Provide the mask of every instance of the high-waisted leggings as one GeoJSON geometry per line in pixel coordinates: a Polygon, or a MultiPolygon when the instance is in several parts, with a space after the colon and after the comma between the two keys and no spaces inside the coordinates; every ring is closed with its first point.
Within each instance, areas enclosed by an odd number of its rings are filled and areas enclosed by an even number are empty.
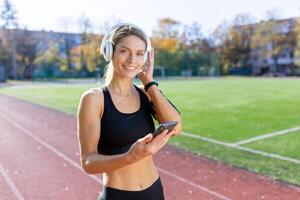
{"type": "Polygon", "coordinates": [[[122,190],[114,188],[104,186],[99,196],[98,200],[164,200],[164,196],[163,187],[160,178],[158,178],[152,185],[145,189],[140,191],[134,191],[122,190]]]}

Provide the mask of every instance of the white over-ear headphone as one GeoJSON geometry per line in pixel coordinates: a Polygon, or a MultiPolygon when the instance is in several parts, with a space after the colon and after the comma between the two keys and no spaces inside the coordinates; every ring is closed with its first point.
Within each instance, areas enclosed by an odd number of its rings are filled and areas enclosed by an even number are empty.
{"type": "Polygon", "coordinates": [[[114,43],[113,42],[112,40],[115,32],[116,31],[120,28],[125,26],[132,27],[141,31],[146,38],[145,38],[147,42],[146,47],[146,51],[144,54],[144,70],[145,68],[147,63],[148,55],[150,54],[151,50],[151,43],[149,38],[145,32],[139,27],[136,25],[129,23],[121,23],[112,27],[106,34],[103,38],[101,44],[100,48],[100,52],[103,56],[106,61],[108,62],[112,60],[114,43]]]}

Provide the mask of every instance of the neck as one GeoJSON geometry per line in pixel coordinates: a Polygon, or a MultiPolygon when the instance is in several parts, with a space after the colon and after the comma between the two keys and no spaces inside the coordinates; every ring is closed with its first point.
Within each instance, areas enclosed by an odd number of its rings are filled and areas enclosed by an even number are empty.
{"type": "Polygon", "coordinates": [[[119,76],[117,73],[114,73],[111,81],[108,86],[109,89],[115,93],[122,96],[129,96],[134,92],[133,79],[128,78],[119,76]]]}

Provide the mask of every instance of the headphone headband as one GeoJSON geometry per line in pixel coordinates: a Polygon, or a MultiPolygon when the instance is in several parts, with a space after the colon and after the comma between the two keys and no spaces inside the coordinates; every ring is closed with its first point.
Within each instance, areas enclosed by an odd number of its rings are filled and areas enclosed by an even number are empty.
{"type": "Polygon", "coordinates": [[[149,38],[147,35],[141,28],[134,24],[128,23],[121,23],[114,25],[106,34],[102,40],[100,48],[100,53],[104,56],[105,60],[109,62],[112,58],[113,50],[113,45],[115,45],[112,40],[115,33],[118,29],[122,27],[127,26],[130,28],[132,27],[142,32],[146,40],[146,44],[145,61],[146,63],[147,55],[147,54],[151,52],[151,43],[149,38]]]}

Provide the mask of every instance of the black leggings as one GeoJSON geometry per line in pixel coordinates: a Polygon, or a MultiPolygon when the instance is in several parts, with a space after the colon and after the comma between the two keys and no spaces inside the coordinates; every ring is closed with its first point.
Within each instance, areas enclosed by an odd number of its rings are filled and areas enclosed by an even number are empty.
{"type": "Polygon", "coordinates": [[[100,194],[98,200],[164,200],[163,186],[162,185],[160,178],[158,178],[152,185],[145,189],[140,191],[132,191],[122,190],[114,188],[104,186],[101,193],[100,194]]]}

